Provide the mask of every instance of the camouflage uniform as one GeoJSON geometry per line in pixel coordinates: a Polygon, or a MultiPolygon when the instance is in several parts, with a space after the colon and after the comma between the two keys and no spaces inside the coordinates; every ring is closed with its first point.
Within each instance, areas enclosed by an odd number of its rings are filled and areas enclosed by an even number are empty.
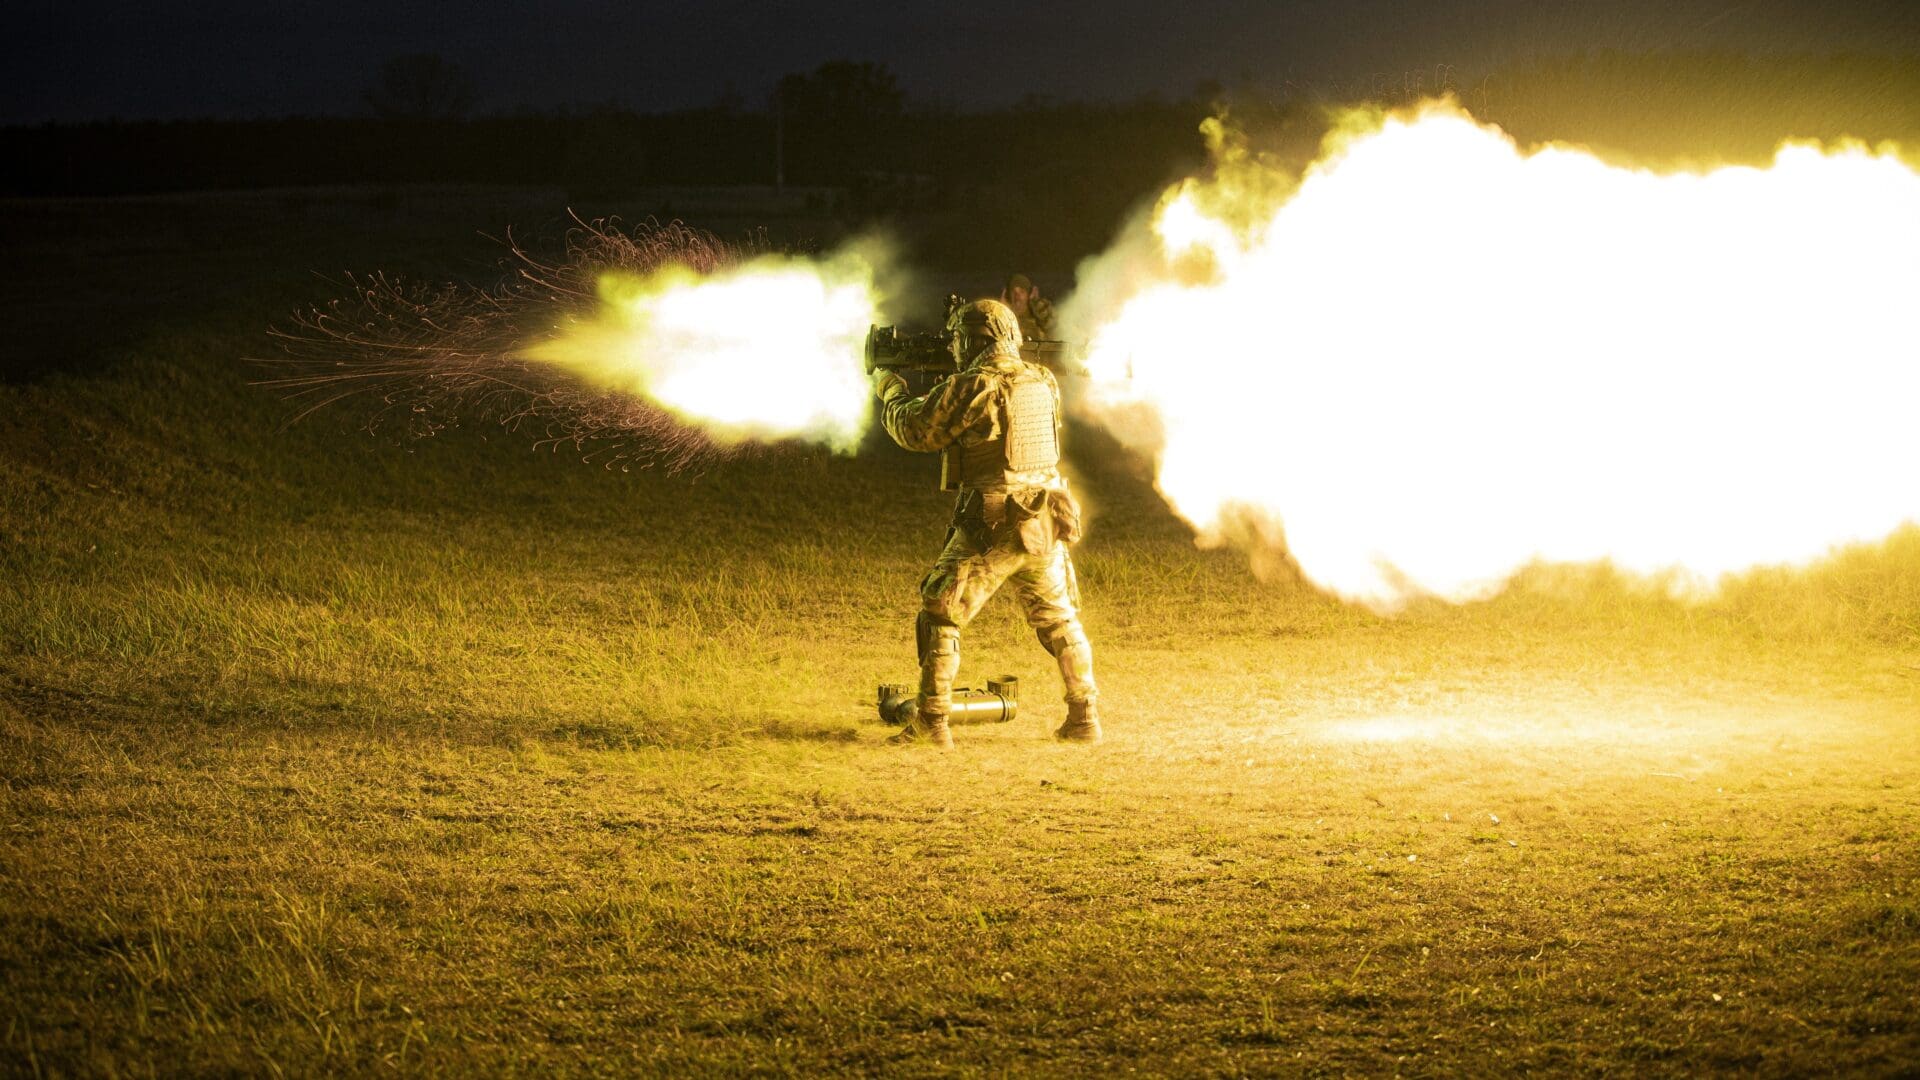
{"type": "Polygon", "coordinates": [[[1079,536],[1079,509],[1058,469],[1060,398],[1052,372],[1020,359],[1017,325],[1010,308],[991,300],[971,306],[986,313],[985,335],[992,342],[959,371],[916,399],[894,385],[883,390],[882,421],[891,438],[910,451],[943,451],[958,458],[959,492],[944,549],[921,585],[922,606],[916,633],[921,669],[918,702],[920,724],[944,743],[953,683],[958,671],[960,632],[1003,584],[1011,581],[1030,625],[1060,668],[1070,718],[1058,736],[1089,741],[1098,738],[1091,648],[1077,614],[1077,587],[1067,546],[1079,536]]]}
{"type": "Polygon", "coordinates": [[[1056,326],[1057,322],[1052,302],[1043,297],[1034,297],[1029,303],[1027,313],[1019,319],[1023,335],[1029,338],[1040,340],[1050,340],[1056,338],[1056,326]]]}
{"type": "Polygon", "coordinates": [[[1028,340],[1055,340],[1057,323],[1054,308],[1050,300],[1038,295],[1030,295],[1036,291],[1030,278],[1020,272],[1008,277],[1003,296],[1010,298],[1016,289],[1029,291],[1030,297],[1024,310],[1015,309],[1022,337],[1028,340]]]}

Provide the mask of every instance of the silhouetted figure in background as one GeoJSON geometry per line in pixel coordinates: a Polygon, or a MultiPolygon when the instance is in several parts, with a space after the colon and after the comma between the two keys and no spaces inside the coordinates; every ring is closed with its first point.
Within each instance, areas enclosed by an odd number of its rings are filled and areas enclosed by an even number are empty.
{"type": "Polygon", "coordinates": [[[1023,338],[1030,340],[1051,340],[1056,338],[1056,320],[1052,303],[1041,296],[1040,290],[1026,274],[1016,272],[1009,276],[1000,296],[1001,302],[1011,309],[1018,321],[1023,338]]]}

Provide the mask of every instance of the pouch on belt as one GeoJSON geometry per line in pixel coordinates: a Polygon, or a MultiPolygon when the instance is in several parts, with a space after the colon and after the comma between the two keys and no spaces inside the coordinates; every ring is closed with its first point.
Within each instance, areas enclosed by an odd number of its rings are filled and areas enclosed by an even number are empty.
{"type": "Polygon", "coordinates": [[[1046,488],[1009,492],[1005,497],[1003,531],[1021,551],[1035,555],[1045,554],[1052,549],[1055,539],[1055,518],[1051,505],[1050,493],[1046,488]]]}
{"type": "Polygon", "coordinates": [[[1070,545],[1077,543],[1085,534],[1081,507],[1071,492],[1064,489],[1056,489],[1048,492],[1054,536],[1060,541],[1070,545]]]}

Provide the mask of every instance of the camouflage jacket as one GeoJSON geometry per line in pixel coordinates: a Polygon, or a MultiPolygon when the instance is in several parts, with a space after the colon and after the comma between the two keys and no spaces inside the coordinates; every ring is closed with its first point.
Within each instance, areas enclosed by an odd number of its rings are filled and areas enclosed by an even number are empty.
{"type": "Polygon", "coordinates": [[[1056,318],[1053,304],[1045,298],[1036,297],[1031,300],[1026,314],[1017,317],[1024,338],[1031,340],[1047,340],[1056,338],[1056,318]]]}
{"type": "MultiPolygon", "coordinates": [[[[921,397],[895,396],[881,407],[883,425],[894,441],[907,450],[935,452],[955,447],[966,448],[1007,437],[1008,400],[1016,383],[1043,380],[1052,397],[1056,439],[1061,411],[1058,385],[1051,372],[1005,351],[991,351],[982,355],[960,372],[943,380],[921,397]]],[[[1007,486],[1056,487],[1062,483],[1056,466],[1007,476],[1007,486]]]]}

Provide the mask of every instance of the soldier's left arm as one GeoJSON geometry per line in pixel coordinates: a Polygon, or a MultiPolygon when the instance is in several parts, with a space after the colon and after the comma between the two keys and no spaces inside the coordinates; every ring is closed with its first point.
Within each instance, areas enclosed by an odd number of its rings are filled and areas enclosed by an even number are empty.
{"type": "Polygon", "coordinates": [[[990,390],[976,375],[961,373],[944,380],[920,397],[910,397],[903,392],[893,393],[882,402],[881,413],[883,426],[898,445],[913,451],[940,451],[952,444],[967,430],[979,422],[990,406],[990,390]]]}

